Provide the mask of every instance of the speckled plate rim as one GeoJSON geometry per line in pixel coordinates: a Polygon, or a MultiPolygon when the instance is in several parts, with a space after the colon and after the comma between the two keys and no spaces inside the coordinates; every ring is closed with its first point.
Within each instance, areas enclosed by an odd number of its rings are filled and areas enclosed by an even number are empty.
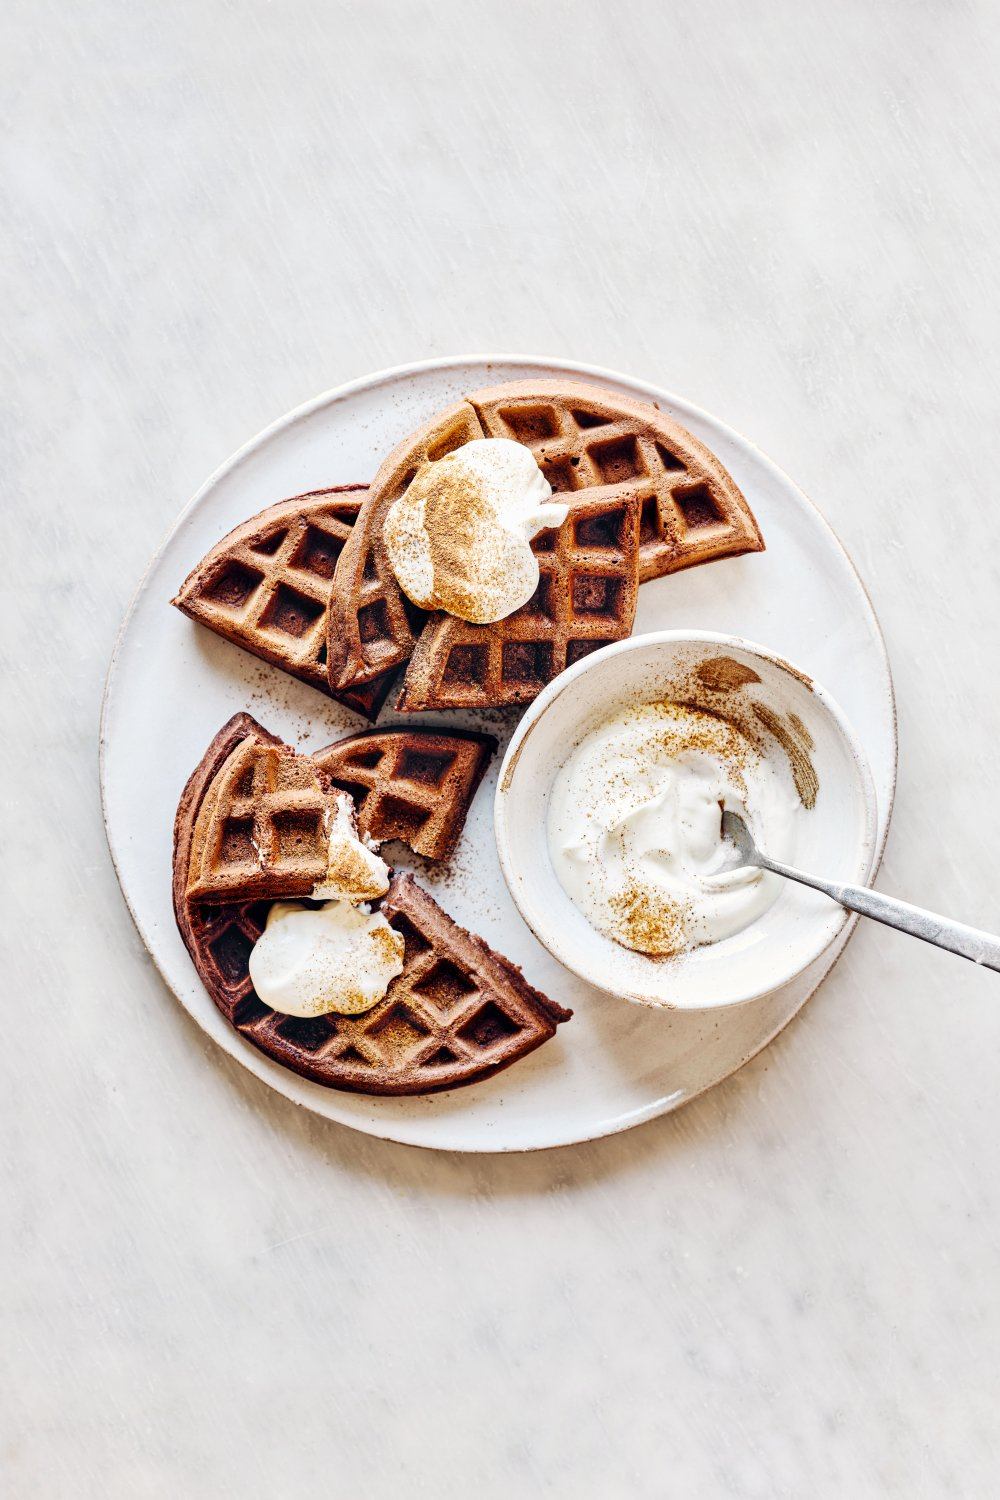
{"type": "MultiPolygon", "coordinates": [[[[535,367],[541,372],[560,372],[625,386],[643,398],[663,404],[720,429],[752,453],[757,462],[802,501],[847,564],[867,604],[888,702],[893,747],[883,821],[878,834],[871,877],[873,881],[881,864],[893,812],[898,768],[898,725],[894,686],[885,640],[871,596],[853,560],[821,511],[789,476],[752,441],[702,407],[655,384],[601,366],[565,359],[523,354],[470,354],[443,356],[393,366],[333,387],[290,411],[260,431],[211,473],[169,527],[138,581],[115,640],[102,695],[99,736],[99,778],[103,824],[114,869],[131,918],[164,983],[201,1028],[206,1029],[200,1017],[192,1011],[161,962],[127,889],[108,813],[107,752],[118,662],[133,616],[153,572],[177,532],[217,484],[278,435],[312,416],[317,410],[353,396],[418,375],[473,365],[489,366],[492,374],[510,368],[535,367]]],[[[391,1120],[341,1120],[298,1088],[304,1082],[288,1070],[269,1067],[269,1060],[244,1045],[236,1032],[208,1033],[236,1061],[294,1103],[368,1135],[410,1146],[478,1154],[503,1154],[568,1146],[617,1134],[683,1106],[729,1078],[770,1045],[800,1011],[838,961],[859,919],[851,918],[837,942],[823,956],[815,980],[778,1023],[732,1065],[698,1089],[667,1094],[638,1109],[598,1121],[592,1128],[531,1142],[505,1143],[461,1139],[461,1120],[454,1135],[443,1129],[440,1139],[417,1140],[393,1130],[391,1120]]],[[[721,1007],[712,1014],[723,1015],[729,1007],[721,1007]]]]}

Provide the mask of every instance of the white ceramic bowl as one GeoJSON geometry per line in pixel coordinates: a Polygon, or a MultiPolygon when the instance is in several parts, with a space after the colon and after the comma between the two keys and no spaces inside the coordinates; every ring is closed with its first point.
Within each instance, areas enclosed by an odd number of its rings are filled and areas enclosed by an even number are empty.
{"type": "MultiPolygon", "coordinates": [[[[758,998],[794,978],[834,942],[851,918],[845,910],[821,894],[786,881],[773,905],[744,931],[669,961],[655,960],[622,947],[593,928],[563,890],[549,856],[546,825],[551,789],[559,769],[582,739],[608,717],[625,706],[674,698],[740,715],[759,704],[791,731],[819,781],[813,808],[798,807],[792,864],[831,879],[865,884],[872,874],[876,849],[876,800],[871,775],[857,736],[830,695],[789,663],[738,637],[706,632],[673,630],[630,638],[592,653],[553,681],[529,707],[510,743],[500,771],[495,806],[495,830],[501,868],[515,904],[538,940],[568,969],[607,992],[648,1005],[692,1010],[738,1004],[758,998]],[[721,660],[749,669],[749,673],[707,665],[721,660]],[[705,687],[703,677],[716,684],[748,679],[737,686],[705,687]]],[[[791,789],[795,785],[788,751],[768,733],[764,752],[791,789]]]]}

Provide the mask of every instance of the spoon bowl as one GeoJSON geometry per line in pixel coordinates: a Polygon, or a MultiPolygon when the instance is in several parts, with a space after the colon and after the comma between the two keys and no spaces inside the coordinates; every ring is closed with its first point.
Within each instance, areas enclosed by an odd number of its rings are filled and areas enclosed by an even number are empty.
{"type": "Polygon", "coordinates": [[[749,865],[759,865],[757,846],[745,821],[739,814],[729,810],[723,810],[721,824],[722,838],[731,848],[732,857],[721,867],[725,871],[749,865]]]}

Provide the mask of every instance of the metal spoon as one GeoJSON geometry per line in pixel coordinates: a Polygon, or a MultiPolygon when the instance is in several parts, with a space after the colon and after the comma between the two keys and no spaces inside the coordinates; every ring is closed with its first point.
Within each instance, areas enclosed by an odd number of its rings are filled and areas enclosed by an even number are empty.
{"type": "Polygon", "coordinates": [[[847,908],[900,930],[1000,973],[1000,938],[946,918],[864,887],[827,881],[772,860],[758,848],[744,820],[737,813],[722,811],[722,833],[735,847],[738,857],[733,866],[752,865],[820,891],[847,908]]]}

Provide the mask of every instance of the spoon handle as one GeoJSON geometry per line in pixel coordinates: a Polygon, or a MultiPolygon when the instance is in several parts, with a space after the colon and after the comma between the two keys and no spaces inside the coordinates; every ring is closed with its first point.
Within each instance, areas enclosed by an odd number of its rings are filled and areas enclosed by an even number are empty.
{"type": "Polygon", "coordinates": [[[759,864],[773,872],[821,891],[847,908],[968,959],[984,967],[1000,972],[1000,938],[865,887],[828,882],[761,856],[759,864]]]}

